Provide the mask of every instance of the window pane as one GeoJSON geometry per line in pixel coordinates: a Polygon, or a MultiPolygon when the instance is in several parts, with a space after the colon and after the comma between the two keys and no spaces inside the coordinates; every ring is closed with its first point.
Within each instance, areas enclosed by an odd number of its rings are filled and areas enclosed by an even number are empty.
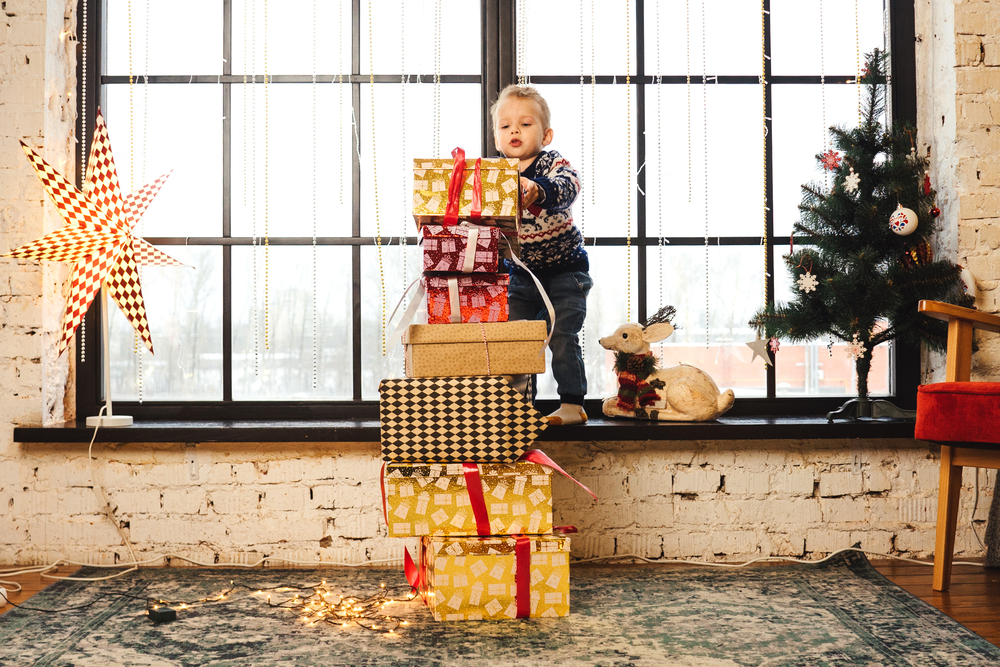
{"type": "Polygon", "coordinates": [[[755,339],[755,334],[748,323],[752,315],[764,302],[763,271],[763,254],[760,246],[709,246],[707,255],[704,247],[662,246],[649,248],[647,271],[648,315],[652,315],[663,305],[672,305],[678,310],[674,322],[677,329],[662,345],[653,345],[664,367],[684,363],[697,366],[709,374],[722,390],[732,387],[737,396],[764,396],[766,389],[766,377],[763,363],[750,363],[752,351],[744,344],[755,339]],[[706,297],[708,307],[710,336],[706,342],[706,297]],[[706,260],[709,288],[707,296],[705,290],[706,260]]]}
{"type": "MultiPolygon", "coordinates": [[[[371,72],[369,46],[369,3],[376,12],[371,27],[376,50],[371,56],[375,74],[401,74],[402,49],[405,49],[405,74],[433,75],[435,71],[435,0],[374,0],[361,3],[361,20],[360,71],[364,74],[371,72]],[[401,37],[401,18],[406,20],[406,37],[401,37]]],[[[440,45],[441,74],[480,74],[481,67],[480,20],[480,3],[466,0],[441,0],[440,45]]]]}
{"type": "MultiPolygon", "coordinates": [[[[108,85],[105,115],[122,193],[133,191],[169,171],[170,176],[137,225],[135,232],[142,236],[214,236],[222,233],[222,120],[221,87],[210,85],[151,85],[147,87],[136,85],[132,92],[133,115],[129,113],[129,85],[108,85]]],[[[88,128],[88,141],[94,130],[88,128]]]]}
{"type": "Polygon", "coordinates": [[[634,55],[629,60],[629,43],[626,35],[631,33],[631,51],[635,53],[635,9],[632,0],[608,0],[587,5],[582,9],[578,2],[553,2],[549,0],[526,0],[526,14],[517,18],[526,34],[523,53],[527,75],[614,75],[625,76],[627,67],[632,75],[636,70],[636,59],[634,55]]]}
{"type": "MultiPolygon", "coordinates": [[[[631,106],[633,117],[631,136],[626,121],[629,105],[625,85],[578,86],[574,85],[537,85],[538,89],[548,102],[552,113],[553,141],[549,147],[565,156],[581,175],[582,191],[573,208],[576,223],[587,237],[600,236],[625,236],[628,228],[626,221],[629,194],[634,180],[629,162],[629,144],[634,165],[637,153],[634,140],[635,128],[635,99],[633,90],[631,106]],[[584,118],[581,120],[581,93],[583,97],[584,118]],[[591,93],[594,110],[591,114],[591,93]]],[[[631,227],[633,236],[637,233],[636,221],[639,192],[633,191],[631,227]]]]}
{"type": "MultiPolygon", "coordinates": [[[[795,343],[780,341],[779,351],[775,356],[777,396],[842,396],[849,397],[857,395],[857,379],[854,360],[848,355],[846,342],[836,339],[822,337],[811,342],[795,343]]],[[[891,347],[891,343],[877,346],[873,352],[868,384],[870,395],[886,395],[890,393],[891,381],[891,370],[890,365],[891,347]]],[[[788,246],[774,247],[775,285],[775,302],[781,304],[788,303],[794,297],[791,275],[783,258],[788,254],[788,246]]]]}
{"type": "Polygon", "coordinates": [[[828,128],[835,125],[850,128],[858,127],[858,91],[855,85],[773,85],[773,118],[774,230],[777,235],[791,234],[794,223],[800,219],[798,206],[801,202],[801,185],[811,183],[825,184],[830,173],[819,168],[815,156],[833,147],[828,128]],[[825,101],[825,124],[824,119],[824,97],[825,101]]]}
{"type": "MultiPolygon", "coordinates": [[[[595,284],[588,297],[587,316],[581,336],[588,386],[587,399],[605,398],[616,393],[613,369],[613,358],[599,345],[599,338],[610,334],[622,323],[627,321],[627,300],[623,297],[627,282],[622,280],[627,271],[625,247],[587,247],[591,266],[590,273],[595,284]]],[[[537,396],[543,399],[554,399],[558,397],[556,386],[551,370],[551,353],[547,351],[546,362],[546,373],[537,377],[537,396]]],[[[635,280],[635,258],[633,249],[632,260],[632,275],[635,280]]],[[[631,304],[634,314],[636,307],[634,295],[631,304]]]]}
{"type": "Polygon", "coordinates": [[[318,75],[349,74],[351,67],[351,0],[314,2],[310,0],[285,0],[268,3],[268,12],[265,20],[263,0],[233,0],[233,36],[232,45],[233,63],[232,72],[264,75],[266,45],[267,71],[269,75],[310,75],[313,71],[314,42],[313,37],[315,28],[315,66],[318,75]],[[312,25],[314,8],[316,13],[316,26],[312,25]]]}
{"type": "Polygon", "coordinates": [[[482,143],[480,86],[476,84],[450,84],[441,86],[440,153],[434,150],[433,86],[406,84],[404,92],[399,84],[376,85],[375,152],[378,167],[376,192],[370,160],[372,154],[370,85],[362,85],[361,158],[362,235],[372,236],[376,233],[375,198],[377,193],[378,225],[383,238],[402,234],[415,235],[416,230],[411,214],[413,166],[413,158],[449,158],[453,148],[462,147],[470,158],[480,156],[482,143]]]}
{"type": "Polygon", "coordinates": [[[316,110],[313,114],[313,84],[272,84],[265,97],[265,85],[234,86],[232,136],[232,234],[239,236],[263,236],[267,225],[269,235],[308,237],[313,234],[314,216],[317,236],[350,236],[352,228],[352,178],[351,97],[349,85],[316,84],[316,110]],[[342,110],[344,115],[341,123],[336,121],[342,110]]]}
{"type": "Polygon", "coordinates": [[[110,298],[109,336],[112,388],[112,400],[138,400],[141,381],[143,400],[222,400],[222,340],[221,249],[208,247],[161,246],[162,251],[188,266],[182,267],[143,266],[140,270],[142,289],[155,355],[151,355],[140,341],[137,354],[134,329],[110,298]]]}
{"type": "Polygon", "coordinates": [[[352,377],[351,315],[352,311],[350,247],[317,247],[314,263],[312,247],[271,246],[268,250],[242,246],[233,248],[233,396],[235,400],[254,400],[351,399],[353,394],[352,377]]]}
{"type": "Polygon", "coordinates": [[[830,2],[821,3],[817,0],[771,0],[772,48],[772,75],[817,75],[821,74],[854,75],[864,63],[864,54],[876,47],[885,49],[883,13],[885,0],[858,0],[854,3],[830,2]],[[853,11],[856,4],[857,14],[853,11]]]}
{"type": "Polygon", "coordinates": [[[649,2],[645,4],[646,57],[645,70],[648,74],[700,76],[703,72],[709,75],[758,75],[761,71],[761,4],[739,0],[713,0],[707,3],[649,2]],[[702,8],[708,8],[707,16],[702,16],[702,8]]]}
{"type": "Polygon", "coordinates": [[[184,74],[221,74],[223,67],[223,3],[200,0],[173,0],[169,2],[129,2],[125,0],[107,0],[106,22],[103,37],[107,50],[106,74],[122,75],[147,73],[151,75],[184,74]],[[149,35],[147,64],[147,34],[149,35]],[[129,20],[131,6],[131,27],[129,20]]]}
{"type": "Polygon", "coordinates": [[[760,87],[756,85],[692,85],[688,99],[688,86],[659,84],[646,87],[646,149],[647,235],[652,236],[705,236],[707,223],[709,236],[759,236],[764,233],[763,128],[763,105],[760,87]]]}
{"type": "MultiPolygon", "coordinates": [[[[378,385],[381,379],[403,377],[403,350],[399,338],[391,338],[391,333],[402,317],[403,311],[414,295],[413,290],[406,295],[407,299],[390,323],[390,318],[406,287],[421,274],[420,251],[413,243],[404,247],[383,245],[380,253],[378,247],[366,246],[361,247],[362,300],[361,307],[362,329],[362,399],[367,400],[378,400],[378,385]],[[384,301],[381,292],[383,284],[386,291],[384,301]],[[384,333],[384,355],[383,350],[383,329],[384,333]]],[[[426,322],[426,304],[421,304],[412,323],[426,322]]]]}

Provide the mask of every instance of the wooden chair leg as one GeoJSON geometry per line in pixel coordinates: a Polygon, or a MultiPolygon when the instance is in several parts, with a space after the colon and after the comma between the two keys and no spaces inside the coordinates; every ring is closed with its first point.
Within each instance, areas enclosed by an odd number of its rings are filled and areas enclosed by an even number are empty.
{"type": "Polygon", "coordinates": [[[963,468],[953,464],[954,447],[942,445],[937,524],[932,588],[936,591],[945,591],[949,588],[954,554],[955,539],[963,468]]]}

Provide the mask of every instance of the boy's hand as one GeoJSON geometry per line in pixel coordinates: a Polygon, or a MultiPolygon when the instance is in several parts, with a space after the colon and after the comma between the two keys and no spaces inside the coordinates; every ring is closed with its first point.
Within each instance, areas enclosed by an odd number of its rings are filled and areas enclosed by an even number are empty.
{"type": "Polygon", "coordinates": [[[526,209],[530,206],[538,201],[542,196],[542,192],[538,185],[533,181],[524,177],[520,177],[521,197],[522,208],[526,209]]]}

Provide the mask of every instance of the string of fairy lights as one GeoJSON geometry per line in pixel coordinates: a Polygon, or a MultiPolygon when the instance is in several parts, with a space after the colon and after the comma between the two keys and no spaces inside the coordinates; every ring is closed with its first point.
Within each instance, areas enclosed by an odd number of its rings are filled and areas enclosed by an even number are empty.
{"type": "Polygon", "coordinates": [[[270,586],[258,586],[232,579],[223,591],[192,599],[175,599],[156,596],[142,596],[124,592],[108,592],[100,593],[84,604],[54,608],[47,608],[5,600],[9,604],[21,610],[49,614],[72,612],[88,608],[108,598],[122,598],[142,601],[151,620],[157,622],[180,618],[177,614],[194,613],[201,609],[217,609],[223,605],[239,604],[244,607],[247,600],[257,600],[274,610],[287,611],[296,622],[308,627],[324,624],[345,628],[354,627],[380,634],[394,634],[400,627],[409,625],[408,621],[392,612],[391,605],[410,602],[418,597],[413,588],[397,596],[383,583],[370,595],[344,594],[325,580],[306,584],[280,583],[270,586]],[[166,610],[173,612],[169,617],[162,614],[166,610]],[[241,591],[249,591],[241,596],[241,591]]]}

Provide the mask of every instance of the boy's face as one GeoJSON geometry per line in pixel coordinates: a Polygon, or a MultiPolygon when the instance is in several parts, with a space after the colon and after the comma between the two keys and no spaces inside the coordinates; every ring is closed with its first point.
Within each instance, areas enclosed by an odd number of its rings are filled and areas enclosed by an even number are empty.
{"type": "Polygon", "coordinates": [[[497,108],[497,124],[495,128],[495,146],[505,157],[521,159],[523,167],[527,166],[526,162],[537,156],[552,140],[553,132],[551,128],[543,129],[538,117],[537,105],[531,100],[520,98],[509,98],[497,108]]]}

